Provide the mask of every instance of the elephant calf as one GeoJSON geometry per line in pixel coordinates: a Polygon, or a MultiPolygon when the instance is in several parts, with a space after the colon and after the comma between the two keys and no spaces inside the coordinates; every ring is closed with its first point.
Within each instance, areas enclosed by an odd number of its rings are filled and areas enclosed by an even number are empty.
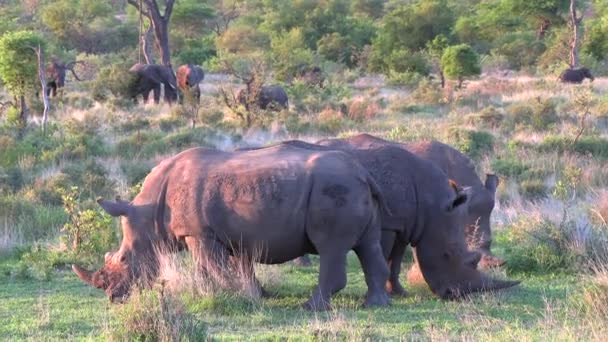
{"type": "Polygon", "coordinates": [[[176,75],[177,81],[177,85],[179,89],[182,93],[191,93],[194,99],[196,99],[199,103],[201,94],[200,92],[199,83],[204,79],[205,75],[203,69],[198,66],[190,64],[180,66],[177,70],[176,75]]]}
{"type": "Polygon", "coordinates": [[[254,100],[249,100],[248,89],[241,89],[237,94],[237,99],[240,104],[244,105],[247,110],[249,110],[249,106],[251,102],[256,103],[259,108],[263,110],[270,109],[274,109],[279,110],[288,108],[288,97],[283,87],[276,85],[270,86],[262,86],[254,100]]]}

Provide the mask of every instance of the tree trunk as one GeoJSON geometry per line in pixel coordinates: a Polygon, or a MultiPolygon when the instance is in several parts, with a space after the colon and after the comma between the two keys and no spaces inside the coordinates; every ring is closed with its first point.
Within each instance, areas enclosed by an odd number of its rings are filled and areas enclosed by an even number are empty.
{"type": "Polygon", "coordinates": [[[543,19],[537,31],[537,39],[542,40],[544,39],[549,28],[551,23],[548,19],[543,19]]]}
{"type": "Polygon", "coordinates": [[[140,13],[149,19],[154,33],[155,42],[161,59],[161,64],[169,66],[171,65],[168,28],[173,6],[176,0],[165,0],[165,9],[164,14],[161,14],[157,0],[128,0],[128,3],[135,7],[140,13]]]}
{"type": "Polygon", "coordinates": [[[446,82],[444,73],[442,69],[441,70],[440,68],[439,73],[441,84],[441,88],[444,89],[445,89],[446,82]]]}
{"type": "Polygon", "coordinates": [[[28,110],[24,95],[21,95],[19,100],[20,106],[20,114],[19,116],[22,127],[23,130],[27,124],[27,114],[28,110]]]}
{"type": "Polygon", "coordinates": [[[151,51],[152,46],[151,42],[153,38],[153,29],[151,25],[150,23],[150,25],[146,31],[142,36],[141,38],[142,50],[146,64],[155,64],[155,62],[152,53],[152,49],[151,51]]]}
{"type": "Polygon", "coordinates": [[[569,63],[571,68],[577,68],[579,61],[578,49],[579,39],[579,26],[582,20],[582,18],[577,17],[576,8],[576,0],[570,0],[570,23],[573,29],[573,34],[570,46],[571,50],[570,51],[570,59],[569,63]]]}
{"type": "Polygon", "coordinates": [[[44,53],[39,45],[37,48],[33,48],[37,56],[38,66],[38,76],[41,84],[42,90],[42,95],[44,107],[43,112],[42,125],[42,129],[45,133],[48,119],[49,107],[49,100],[47,91],[47,87],[46,74],[44,66],[44,53]]]}

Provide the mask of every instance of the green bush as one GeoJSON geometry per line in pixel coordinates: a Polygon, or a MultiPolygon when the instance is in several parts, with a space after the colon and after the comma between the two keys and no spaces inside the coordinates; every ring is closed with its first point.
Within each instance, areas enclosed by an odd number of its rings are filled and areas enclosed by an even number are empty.
{"type": "Polygon", "coordinates": [[[561,136],[550,135],[546,137],[538,146],[539,151],[544,152],[553,152],[557,151],[561,153],[566,152],[571,152],[589,155],[596,158],[608,159],[608,139],[594,136],[582,136],[575,144],[573,138],[561,136]]]}
{"type": "Polygon", "coordinates": [[[436,84],[425,78],[418,85],[418,86],[411,95],[411,99],[417,104],[438,105],[445,103],[445,98],[442,90],[438,84],[436,84]]]}
{"type": "Polygon", "coordinates": [[[0,194],[5,193],[17,192],[23,187],[24,183],[24,177],[22,172],[20,168],[16,167],[10,167],[5,169],[0,166],[0,194]]]}
{"type": "Polygon", "coordinates": [[[516,272],[563,272],[572,271],[577,264],[578,256],[572,246],[572,233],[568,224],[561,226],[545,219],[535,218],[525,218],[513,224],[497,236],[498,244],[505,245],[505,253],[509,270],[516,272]]]}
{"type": "Polygon", "coordinates": [[[159,119],[158,123],[159,127],[162,132],[169,132],[179,128],[185,125],[186,124],[183,118],[170,116],[171,117],[164,117],[160,119],[159,119]]]}
{"type": "Polygon", "coordinates": [[[62,205],[61,194],[62,189],[66,189],[73,184],[68,175],[64,173],[59,173],[46,178],[37,178],[24,195],[27,198],[38,203],[50,205],[62,205]]]}
{"type": "Polygon", "coordinates": [[[80,187],[80,197],[93,199],[100,196],[105,197],[111,195],[114,191],[115,183],[108,176],[107,172],[103,166],[98,163],[93,159],[89,159],[83,162],[71,163],[66,165],[62,170],[62,172],[69,176],[70,184],[80,187]]]}
{"type": "Polygon", "coordinates": [[[498,159],[494,159],[491,164],[492,169],[495,173],[502,176],[518,178],[528,170],[529,166],[524,163],[516,157],[507,157],[509,158],[498,159]]]}
{"type": "Polygon", "coordinates": [[[82,264],[84,260],[71,253],[63,251],[50,249],[46,246],[36,243],[30,249],[21,256],[19,261],[13,271],[13,275],[19,278],[33,278],[38,280],[49,281],[52,277],[53,271],[60,268],[64,268],[76,262],[82,264]]]}
{"type": "Polygon", "coordinates": [[[487,106],[480,112],[476,114],[472,114],[467,117],[467,123],[475,125],[480,125],[487,128],[495,128],[499,127],[504,119],[504,115],[493,106],[487,106]]]}
{"type": "Polygon", "coordinates": [[[530,179],[525,179],[521,181],[520,186],[520,191],[523,196],[529,199],[537,199],[542,198],[547,196],[547,187],[543,179],[538,179],[528,178],[530,179]]]}
{"type": "Polygon", "coordinates": [[[477,159],[481,158],[483,155],[492,151],[494,147],[494,136],[490,133],[482,131],[466,130],[454,127],[449,129],[449,137],[455,147],[472,158],[477,159]]]}
{"type": "Polygon", "coordinates": [[[150,172],[152,167],[147,162],[140,160],[133,160],[127,159],[121,161],[121,168],[127,179],[127,185],[131,186],[135,185],[141,182],[150,172]]]}
{"type": "Polygon", "coordinates": [[[553,124],[557,123],[559,120],[556,109],[556,103],[551,100],[539,100],[530,102],[523,103],[519,102],[512,104],[506,108],[507,115],[513,126],[529,126],[536,130],[547,130],[553,124]]]}

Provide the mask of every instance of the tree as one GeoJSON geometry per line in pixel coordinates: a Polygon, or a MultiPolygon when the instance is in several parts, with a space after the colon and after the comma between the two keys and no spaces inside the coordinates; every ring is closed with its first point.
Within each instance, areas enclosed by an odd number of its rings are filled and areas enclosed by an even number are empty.
{"type": "Polygon", "coordinates": [[[157,49],[158,49],[162,64],[169,66],[171,65],[171,58],[169,42],[169,33],[168,29],[170,20],[175,2],[175,0],[164,0],[165,8],[162,14],[157,0],[127,0],[129,4],[133,6],[144,16],[148,18],[153,29],[157,49]]]}
{"type": "Polygon", "coordinates": [[[46,44],[42,38],[32,31],[19,31],[5,33],[0,39],[0,76],[2,79],[5,87],[15,98],[19,105],[20,114],[19,118],[23,129],[27,121],[27,109],[25,98],[28,95],[34,94],[38,88],[38,63],[38,57],[34,49],[44,49],[46,44]]]}
{"type": "Polygon", "coordinates": [[[478,55],[469,45],[465,44],[451,46],[446,48],[441,60],[441,64],[446,77],[458,80],[458,89],[462,86],[463,79],[466,77],[478,75],[481,73],[481,69],[478,55]]]}
{"type": "Polygon", "coordinates": [[[579,61],[579,55],[578,51],[579,47],[580,35],[579,28],[582,22],[582,16],[577,16],[576,5],[576,0],[570,0],[570,24],[573,30],[573,34],[570,45],[570,59],[569,63],[571,68],[575,68],[578,67],[579,61]]]}
{"type": "Polygon", "coordinates": [[[445,89],[445,77],[443,69],[441,63],[441,58],[445,50],[448,46],[448,42],[447,38],[443,35],[438,35],[431,41],[427,45],[427,52],[431,58],[434,65],[437,67],[441,82],[441,87],[445,89]]]}
{"type": "Polygon", "coordinates": [[[511,4],[510,10],[514,13],[524,16],[531,24],[537,26],[536,35],[538,39],[543,39],[550,28],[554,25],[559,23],[563,23],[563,15],[567,13],[568,9],[568,0],[536,0],[532,1],[528,0],[508,0],[511,4]]]}

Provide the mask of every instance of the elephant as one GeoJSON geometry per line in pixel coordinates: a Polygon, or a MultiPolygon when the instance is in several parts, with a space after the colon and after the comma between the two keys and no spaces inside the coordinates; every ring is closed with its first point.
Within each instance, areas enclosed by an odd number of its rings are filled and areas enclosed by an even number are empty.
{"type": "Polygon", "coordinates": [[[129,97],[135,100],[138,95],[142,95],[145,103],[148,101],[149,93],[153,91],[154,101],[157,105],[160,101],[160,96],[161,84],[164,85],[164,101],[170,104],[176,101],[178,97],[177,84],[176,76],[171,66],[152,64],[143,64],[137,63],[130,68],[129,72],[133,77],[129,86],[129,97]]]}
{"type": "Polygon", "coordinates": [[[200,93],[199,83],[205,78],[205,74],[202,68],[198,66],[190,64],[186,64],[179,67],[176,72],[177,84],[178,88],[183,94],[188,92],[192,94],[193,98],[196,99],[196,103],[200,102],[200,98],[201,92],[200,93]]]}
{"type": "Polygon", "coordinates": [[[47,65],[45,72],[46,72],[47,86],[47,96],[55,97],[57,94],[57,90],[64,87],[66,75],[66,71],[69,70],[77,81],[81,81],[73,69],[75,65],[79,63],[84,63],[81,61],[73,61],[65,64],[58,60],[54,60],[47,65]]]}
{"type": "Polygon", "coordinates": [[[152,283],[158,274],[158,249],[177,251],[184,243],[193,256],[199,271],[228,281],[233,278],[230,261],[242,264],[257,294],[263,293],[255,278],[253,262],[271,264],[282,263],[308,253],[318,253],[321,260],[318,285],[303,308],[318,311],[330,309],[330,297],[346,286],[346,255],[352,248],[359,257],[368,287],[365,306],[383,306],[391,304],[384,287],[390,273],[381,249],[380,214],[390,215],[378,186],[365,169],[347,154],[337,151],[315,151],[287,145],[259,150],[228,152],[205,148],[189,149],[163,161],[146,177],[141,191],[132,202],[99,200],[101,207],[112,216],[122,218],[123,241],[117,252],[106,254],[104,267],[94,273],[73,264],[75,274],[86,283],[105,290],[111,301],[122,300],[128,296],[132,283],[152,283]]]}
{"type": "Polygon", "coordinates": [[[574,83],[581,84],[585,78],[589,78],[592,83],[594,78],[589,69],[584,67],[576,69],[570,68],[565,70],[560,74],[559,79],[562,83],[574,83]]]}
{"type": "MultiPolygon", "coordinates": [[[[257,95],[257,98],[255,102],[258,107],[263,110],[269,109],[274,110],[279,110],[288,108],[288,97],[283,87],[276,85],[269,86],[262,86],[257,95]]],[[[238,91],[236,96],[239,103],[243,105],[248,110],[250,110],[250,103],[253,101],[249,99],[248,89],[245,88],[238,91]]]]}

